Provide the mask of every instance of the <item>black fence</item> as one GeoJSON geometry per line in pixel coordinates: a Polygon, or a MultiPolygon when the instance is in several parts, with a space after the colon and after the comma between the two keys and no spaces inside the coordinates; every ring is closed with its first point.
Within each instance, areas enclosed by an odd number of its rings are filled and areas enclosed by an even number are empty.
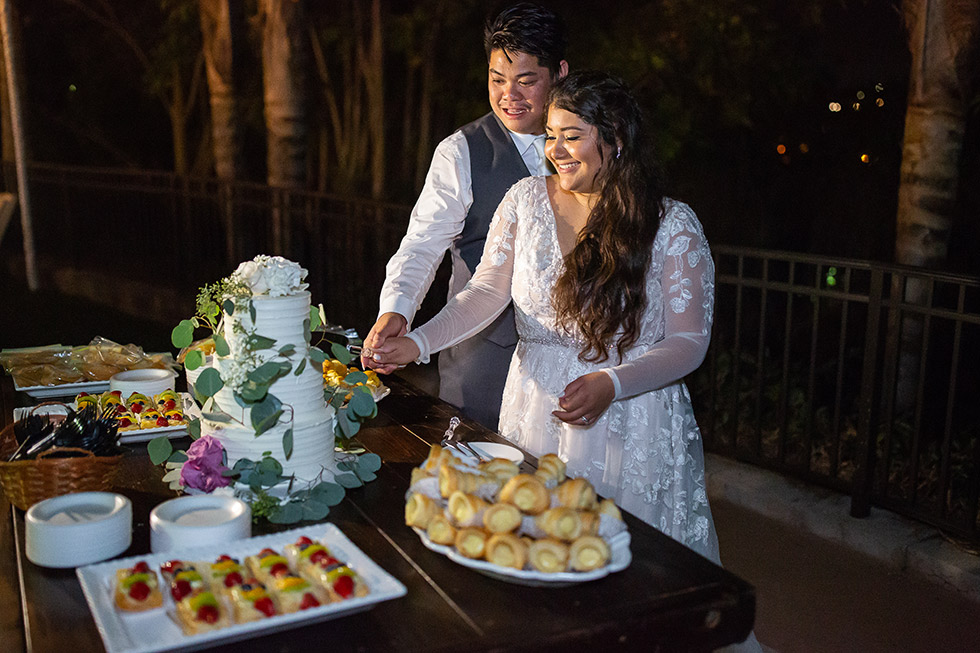
{"type": "MultiPolygon", "coordinates": [[[[713,340],[707,361],[689,380],[707,449],[852,495],[852,515],[865,516],[872,503],[929,523],[977,542],[980,485],[980,280],[862,261],[716,246],[716,301],[713,340]]],[[[283,255],[309,268],[313,300],[324,304],[328,318],[364,333],[374,319],[386,261],[396,249],[408,219],[409,207],[245,183],[224,184],[211,180],[177,178],[172,174],[33,165],[30,172],[36,239],[46,254],[75,267],[109,270],[128,279],[167,284],[186,292],[191,308],[195,288],[227,275],[238,263],[261,253],[283,255]]]]}

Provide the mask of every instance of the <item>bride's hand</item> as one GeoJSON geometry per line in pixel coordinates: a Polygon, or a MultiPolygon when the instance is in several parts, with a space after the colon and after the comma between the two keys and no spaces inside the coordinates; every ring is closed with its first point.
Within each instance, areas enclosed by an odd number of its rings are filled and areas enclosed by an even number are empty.
{"type": "Polygon", "coordinates": [[[594,372],[580,377],[570,383],[559,398],[559,404],[560,410],[553,411],[553,415],[566,423],[584,426],[593,424],[611,404],[615,396],[615,389],[612,379],[605,372],[594,372]]]}
{"type": "Polygon", "coordinates": [[[367,361],[369,366],[373,368],[379,368],[391,366],[402,366],[415,361],[420,355],[419,349],[413,340],[407,337],[390,337],[385,340],[384,344],[371,350],[371,358],[367,361]]]}

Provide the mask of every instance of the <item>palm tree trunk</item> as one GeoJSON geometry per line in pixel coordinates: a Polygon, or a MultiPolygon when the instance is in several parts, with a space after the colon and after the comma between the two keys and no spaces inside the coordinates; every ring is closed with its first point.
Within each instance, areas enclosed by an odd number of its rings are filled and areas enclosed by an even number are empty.
{"type": "Polygon", "coordinates": [[[213,150],[216,176],[223,180],[233,180],[239,178],[242,172],[242,151],[239,134],[239,120],[236,87],[238,52],[243,16],[241,3],[227,0],[199,0],[199,7],[210,102],[213,150]]]}
{"type": "Polygon", "coordinates": [[[264,20],[262,48],[265,117],[267,132],[267,178],[270,186],[300,188],[305,185],[308,132],[306,102],[306,72],[307,54],[305,38],[304,5],[303,0],[262,0],[262,15],[264,20]]]}
{"type": "MultiPolygon", "coordinates": [[[[895,257],[898,263],[933,268],[940,267],[946,260],[959,189],[960,162],[967,119],[968,102],[975,83],[977,38],[980,34],[980,5],[974,0],[905,0],[903,5],[912,58],[898,201],[895,257]]],[[[921,356],[923,323],[921,317],[906,315],[902,321],[895,409],[904,413],[913,405],[921,356]]],[[[903,289],[895,290],[908,304],[926,304],[928,289],[923,282],[911,278],[903,289]]]]}

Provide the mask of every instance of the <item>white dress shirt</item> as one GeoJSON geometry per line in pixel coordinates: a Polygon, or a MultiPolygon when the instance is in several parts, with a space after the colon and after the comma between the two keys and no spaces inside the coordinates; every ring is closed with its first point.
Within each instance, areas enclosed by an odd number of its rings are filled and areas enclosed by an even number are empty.
{"type": "MultiPolygon", "coordinates": [[[[381,291],[379,316],[390,311],[405,316],[410,328],[415,315],[431,284],[442,258],[454,239],[462,232],[466,216],[473,202],[469,151],[465,136],[457,130],[436,147],[423,188],[412,211],[407,231],[398,249],[386,265],[386,279],[381,291]]],[[[529,171],[534,175],[551,174],[546,160],[534,145],[535,140],[544,141],[544,135],[521,134],[509,132],[529,171]]]]}

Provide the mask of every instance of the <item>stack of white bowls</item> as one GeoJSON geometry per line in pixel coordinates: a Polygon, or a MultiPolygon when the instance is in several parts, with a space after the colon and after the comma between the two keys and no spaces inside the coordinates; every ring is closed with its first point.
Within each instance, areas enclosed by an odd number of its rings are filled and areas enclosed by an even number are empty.
{"type": "Polygon", "coordinates": [[[72,568],[112,558],[128,549],[132,538],[132,504],[128,498],[112,492],[77,492],[56,497],[39,502],[30,507],[25,516],[26,557],[32,562],[40,566],[56,568],[72,568]]]}

